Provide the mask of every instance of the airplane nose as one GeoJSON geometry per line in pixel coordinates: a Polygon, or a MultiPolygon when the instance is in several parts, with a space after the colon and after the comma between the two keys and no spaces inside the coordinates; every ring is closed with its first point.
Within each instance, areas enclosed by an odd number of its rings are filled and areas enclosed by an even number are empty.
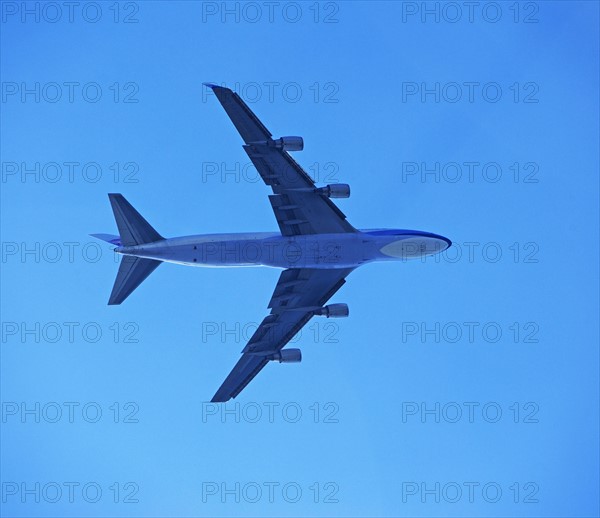
{"type": "Polygon", "coordinates": [[[443,236],[439,235],[436,235],[437,238],[445,243],[445,247],[442,251],[447,249],[451,247],[452,245],[452,241],[449,239],[443,236]]]}
{"type": "Polygon", "coordinates": [[[436,254],[441,253],[448,249],[452,244],[451,240],[443,236],[437,235],[431,235],[424,238],[425,241],[424,246],[427,251],[432,254],[436,254]]]}
{"type": "Polygon", "coordinates": [[[398,234],[399,238],[383,246],[380,250],[384,255],[402,259],[406,259],[422,257],[441,253],[448,249],[453,243],[446,237],[428,232],[416,231],[409,231],[403,234],[398,234]]]}
{"type": "Polygon", "coordinates": [[[452,246],[452,241],[446,237],[441,235],[428,232],[424,232],[420,234],[425,240],[429,242],[428,244],[433,246],[432,248],[438,253],[442,252],[452,246]]]}

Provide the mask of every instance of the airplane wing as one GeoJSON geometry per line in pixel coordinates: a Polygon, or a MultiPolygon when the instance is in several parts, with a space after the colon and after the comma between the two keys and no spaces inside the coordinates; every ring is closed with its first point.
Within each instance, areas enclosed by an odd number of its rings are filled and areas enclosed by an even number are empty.
{"type": "Polygon", "coordinates": [[[309,269],[291,268],[282,272],[268,306],[272,311],[262,322],[242,352],[242,356],[213,397],[212,402],[224,402],[237,396],[270,360],[276,359],[277,354],[302,328],[314,315],[323,314],[323,306],[342,286],[352,269],[309,269]]]}
{"type": "Polygon", "coordinates": [[[272,135],[241,98],[238,94],[227,88],[205,82],[213,91],[245,142],[244,148],[265,183],[272,188],[274,194],[269,196],[270,201],[282,234],[288,236],[323,233],[333,233],[356,232],[355,228],[346,220],[346,216],[323,192],[318,190],[313,180],[281,145],[281,139],[273,140],[272,135]]]}

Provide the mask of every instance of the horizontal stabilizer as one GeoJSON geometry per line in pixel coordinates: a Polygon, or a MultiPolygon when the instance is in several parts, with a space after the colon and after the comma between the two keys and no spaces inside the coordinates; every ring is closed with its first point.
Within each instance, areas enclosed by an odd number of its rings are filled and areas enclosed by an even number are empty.
{"type": "Polygon", "coordinates": [[[122,246],[131,246],[149,243],[164,239],[137,211],[121,194],[108,194],[121,239],[122,246]]]}
{"type": "Polygon", "coordinates": [[[125,255],[122,259],[108,304],[113,305],[121,304],[161,263],[161,261],[125,255]]]}

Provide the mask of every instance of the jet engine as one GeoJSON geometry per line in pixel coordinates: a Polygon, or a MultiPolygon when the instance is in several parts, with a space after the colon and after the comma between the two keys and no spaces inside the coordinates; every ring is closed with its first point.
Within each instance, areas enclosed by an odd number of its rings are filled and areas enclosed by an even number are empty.
{"type": "Polygon", "coordinates": [[[287,151],[302,151],[304,146],[302,137],[294,136],[287,136],[274,140],[275,147],[287,151]]]}
{"type": "Polygon", "coordinates": [[[347,317],[349,314],[349,308],[347,304],[343,303],[337,303],[325,306],[315,311],[315,315],[325,316],[328,318],[336,318],[347,317]]]}
{"type": "Polygon", "coordinates": [[[331,184],[324,187],[317,189],[317,192],[330,198],[350,198],[350,186],[347,184],[331,184]]]}
{"type": "Polygon", "coordinates": [[[279,351],[268,357],[269,361],[277,361],[280,363],[297,363],[301,362],[302,357],[300,349],[283,349],[279,351]]]}

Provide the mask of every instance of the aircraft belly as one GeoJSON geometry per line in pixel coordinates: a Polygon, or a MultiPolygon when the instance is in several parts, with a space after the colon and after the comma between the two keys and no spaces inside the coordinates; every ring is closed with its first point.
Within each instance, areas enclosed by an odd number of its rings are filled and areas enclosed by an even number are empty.
{"type": "Polygon", "coordinates": [[[307,268],[330,269],[356,267],[361,261],[360,240],[346,234],[321,234],[317,235],[306,235],[290,237],[282,237],[278,239],[277,245],[273,248],[273,252],[263,264],[284,268],[307,268]]]}
{"type": "Polygon", "coordinates": [[[263,239],[237,240],[220,240],[196,242],[188,242],[183,245],[171,245],[148,251],[138,251],[140,255],[165,261],[197,266],[225,267],[238,266],[256,266],[261,265],[282,268],[344,268],[353,267],[362,262],[361,241],[337,235],[316,235],[314,236],[300,236],[288,237],[280,236],[263,239]]]}

